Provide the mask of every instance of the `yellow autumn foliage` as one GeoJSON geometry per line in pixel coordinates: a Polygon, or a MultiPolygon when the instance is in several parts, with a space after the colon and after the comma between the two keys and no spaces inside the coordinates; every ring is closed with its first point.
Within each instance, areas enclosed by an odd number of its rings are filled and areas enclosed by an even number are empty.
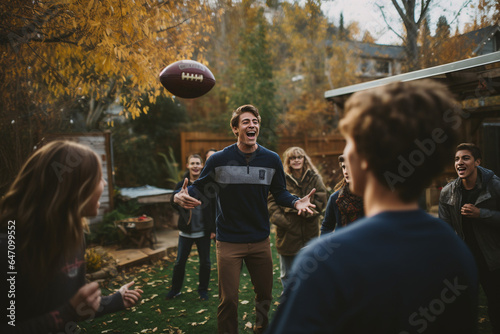
{"type": "Polygon", "coordinates": [[[210,9],[206,1],[116,0],[69,0],[35,1],[11,0],[0,4],[3,21],[0,25],[0,66],[1,70],[0,91],[3,108],[15,112],[17,98],[28,98],[35,104],[43,104],[46,112],[53,112],[51,103],[63,97],[68,100],[84,97],[98,101],[104,98],[118,101],[125,106],[125,113],[134,118],[146,110],[140,99],[145,93],[149,102],[154,102],[159,95],[168,93],[159,83],[158,76],[161,70],[170,63],[182,59],[194,59],[206,63],[204,55],[207,38],[213,31],[210,9]]]}

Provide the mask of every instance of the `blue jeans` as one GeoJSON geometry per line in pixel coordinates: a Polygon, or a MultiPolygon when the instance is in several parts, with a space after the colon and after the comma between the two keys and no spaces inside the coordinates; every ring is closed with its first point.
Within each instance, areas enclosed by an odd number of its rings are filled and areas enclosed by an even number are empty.
{"type": "Polygon", "coordinates": [[[185,273],[185,266],[193,244],[195,243],[197,247],[200,263],[198,292],[206,292],[208,289],[208,285],[210,277],[211,266],[210,257],[210,250],[211,240],[209,235],[199,238],[188,238],[181,236],[179,236],[177,256],[173,271],[172,287],[171,290],[179,293],[183,284],[185,273]]]}

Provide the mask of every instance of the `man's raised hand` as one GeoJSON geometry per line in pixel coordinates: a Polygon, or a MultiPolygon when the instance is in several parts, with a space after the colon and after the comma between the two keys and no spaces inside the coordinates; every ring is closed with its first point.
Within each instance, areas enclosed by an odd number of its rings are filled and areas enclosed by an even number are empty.
{"type": "Polygon", "coordinates": [[[314,187],[309,194],[295,202],[295,207],[298,211],[298,215],[299,215],[304,212],[309,212],[307,213],[313,214],[314,212],[309,208],[314,208],[317,206],[313,204],[310,201],[316,190],[314,187]]]}
{"type": "Polygon", "coordinates": [[[201,205],[201,201],[200,201],[195,198],[190,196],[187,189],[188,179],[189,178],[185,178],[182,188],[179,192],[174,195],[174,202],[185,209],[192,209],[200,205],[201,205]]]}

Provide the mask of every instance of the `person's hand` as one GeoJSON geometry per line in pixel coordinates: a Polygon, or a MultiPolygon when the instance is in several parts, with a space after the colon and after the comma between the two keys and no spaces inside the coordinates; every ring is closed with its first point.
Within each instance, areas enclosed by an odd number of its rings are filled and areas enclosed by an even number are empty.
{"type": "Polygon", "coordinates": [[[212,232],[210,235],[210,239],[215,239],[216,238],[216,234],[212,232]]]}
{"type": "Polygon", "coordinates": [[[185,178],[184,183],[181,190],[177,193],[174,196],[174,202],[185,209],[192,209],[196,207],[197,206],[201,205],[201,201],[200,201],[195,198],[190,196],[187,190],[188,178],[185,178]]]}
{"type": "Polygon", "coordinates": [[[70,299],[70,303],[73,308],[78,315],[78,316],[87,315],[89,314],[88,309],[90,308],[93,312],[90,314],[95,314],[100,306],[101,298],[101,291],[97,282],[92,282],[81,287],[74,296],[70,299]]]}
{"type": "Polygon", "coordinates": [[[472,218],[479,218],[480,216],[480,209],[475,206],[476,205],[470,204],[465,204],[461,209],[461,215],[466,216],[472,218]]]}
{"type": "Polygon", "coordinates": [[[130,290],[129,288],[136,282],[132,281],[119,288],[119,292],[121,293],[124,305],[127,308],[131,307],[137,304],[137,302],[141,299],[141,295],[143,292],[143,290],[139,289],[130,290]]]}
{"type": "Polygon", "coordinates": [[[309,194],[295,202],[295,207],[298,211],[298,215],[299,215],[304,212],[307,212],[311,214],[315,213],[309,208],[314,208],[317,206],[311,203],[311,199],[314,194],[316,190],[314,187],[309,194]]]}

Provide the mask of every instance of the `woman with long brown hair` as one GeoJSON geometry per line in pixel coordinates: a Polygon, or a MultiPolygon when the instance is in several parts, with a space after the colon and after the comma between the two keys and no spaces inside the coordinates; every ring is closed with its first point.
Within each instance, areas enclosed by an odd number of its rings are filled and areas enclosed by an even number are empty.
{"type": "MultiPolygon", "coordinates": [[[[111,296],[103,297],[97,283],[86,284],[84,256],[85,250],[84,233],[89,230],[85,217],[97,216],[100,198],[106,183],[102,176],[100,157],[88,147],[69,141],[53,141],[35,151],[23,166],[0,204],[0,245],[4,246],[4,258],[12,254],[16,257],[8,257],[9,270],[15,273],[15,297],[9,301],[15,305],[15,323],[15,331],[23,333],[40,333],[59,332],[75,325],[77,321],[84,320],[135,305],[141,297],[142,289],[133,290],[129,289],[133,282],[128,283],[111,296]]],[[[3,296],[7,295],[9,291],[2,291],[3,296]]]]}
{"type": "Polygon", "coordinates": [[[280,258],[280,277],[284,290],[288,283],[287,279],[294,259],[299,250],[305,246],[309,241],[319,235],[319,223],[320,215],[326,203],[326,189],[321,176],[309,157],[303,149],[299,147],[290,147],[283,153],[283,159],[287,190],[292,194],[301,197],[307,195],[313,188],[317,189],[311,202],[316,205],[313,214],[305,213],[298,215],[296,209],[282,207],[277,205],[272,194],[268,198],[268,206],[270,219],[271,223],[276,224],[276,245],[280,258]]]}

